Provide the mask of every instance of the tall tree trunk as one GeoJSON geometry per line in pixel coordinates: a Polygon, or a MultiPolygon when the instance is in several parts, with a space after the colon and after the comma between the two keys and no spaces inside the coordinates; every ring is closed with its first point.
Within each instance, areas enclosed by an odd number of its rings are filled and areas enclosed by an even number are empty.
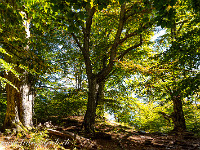
{"type": "Polygon", "coordinates": [[[7,99],[7,107],[6,114],[4,122],[4,129],[11,128],[18,128],[20,124],[28,128],[31,128],[33,125],[32,119],[33,111],[33,104],[34,94],[31,90],[31,84],[29,84],[27,80],[28,76],[22,77],[25,79],[18,79],[15,75],[10,72],[6,75],[6,78],[10,81],[17,87],[18,91],[12,86],[8,84],[6,85],[7,99]]]}
{"type": "Polygon", "coordinates": [[[90,133],[94,132],[94,128],[96,113],[97,99],[97,95],[99,86],[96,79],[95,78],[91,78],[89,79],[88,80],[88,84],[89,88],[88,97],[87,109],[84,119],[84,124],[83,124],[85,128],[86,132],[90,132],[90,133]]]}
{"type": "Polygon", "coordinates": [[[105,92],[104,94],[105,81],[103,81],[99,83],[99,87],[97,93],[97,103],[96,104],[98,108],[98,114],[96,114],[100,116],[98,117],[102,117],[104,114],[104,99],[105,101],[104,96],[105,92]]]}
{"type": "MultiPolygon", "coordinates": [[[[11,128],[15,128],[18,123],[19,125],[20,119],[20,114],[19,110],[21,101],[21,96],[19,92],[12,86],[8,84],[6,85],[7,99],[7,106],[6,115],[5,117],[3,129],[11,128]]],[[[6,78],[11,82],[12,82],[15,87],[19,89],[20,87],[20,81],[16,78],[17,77],[10,72],[6,74],[5,77],[6,78]]]]}
{"type": "Polygon", "coordinates": [[[89,132],[94,132],[94,128],[96,113],[96,108],[97,106],[101,101],[104,97],[104,89],[105,83],[104,81],[99,83],[97,81],[95,78],[91,78],[93,79],[90,79],[89,84],[89,89],[88,98],[87,109],[86,114],[84,120],[84,126],[86,131],[89,132]]]}
{"type": "MultiPolygon", "coordinates": [[[[125,15],[126,9],[125,4],[122,4],[120,13],[118,29],[117,30],[113,44],[109,50],[109,57],[110,57],[108,61],[110,63],[105,66],[103,64],[103,69],[98,73],[97,74],[93,74],[94,70],[93,71],[93,66],[90,58],[91,54],[90,53],[90,43],[91,27],[94,14],[96,12],[96,8],[94,7],[90,8],[92,7],[90,5],[86,6],[86,11],[88,12],[88,16],[86,20],[85,27],[83,30],[83,36],[84,34],[83,43],[83,48],[82,46],[75,34],[72,34],[72,35],[76,42],[78,46],[82,52],[84,59],[86,68],[86,72],[88,80],[88,89],[89,87],[88,98],[87,109],[84,120],[84,126],[86,131],[90,132],[94,132],[94,127],[96,112],[97,102],[101,95],[99,92],[100,88],[100,82],[105,81],[106,77],[109,75],[113,68],[116,58],[117,48],[120,42],[120,38],[126,19],[125,20],[125,15]]],[[[127,53],[133,49],[141,45],[141,41],[140,40],[140,44],[124,51],[123,56],[121,56],[120,54],[120,58],[124,56],[127,53]]]]}
{"type": "Polygon", "coordinates": [[[33,87],[32,83],[30,83],[31,78],[32,80],[32,75],[30,75],[26,70],[25,73],[26,73],[23,82],[22,80],[22,84],[20,88],[22,89],[20,89],[22,100],[22,104],[20,108],[22,109],[21,111],[22,115],[21,115],[22,117],[20,119],[22,123],[25,127],[32,128],[33,124],[32,120],[33,112],[33,107],[34,99],[35,95],[33,90],[32,89],[32,85],[33,87]]]}
{"type": "Polygon", "coordinates": [[[173,109],[174,111],[172,115],[173,125],[174,123],[174,129],[172,130],[179,132],[185,131],[186,129],[186,127],[184,115],[182,106],[182,102],[181,98],[177,96],[173,96],[173,109]]]}
{"type": "MultiPolygon", "coordinates": [[[[21,74],[22,74],[18,79],[12,72],[5,73],[6,80],[7,78],[18,90],[15,89],[15,88],[8,84],[6,85],[7,99],[7,109],[3,128],[5,129],[10,128],[16,128],[24,126],[24,127],[31,128],[33,125],[32,119],[33,111],[33,106],[34,94],[32,90],[31,89],[32,84],[31,83],[32,79],[30,74],[26,71],[17,67],[16,66],[15,70],[21,74]]],[[[24,24],[26,32],[28,38],[30,37],[29,24],[27,20],[25,18],[27,18],[26,13],[22,12],[20,13],[24,14],[24,23],[24,24]]],[[[12,64],[12,59],[11,61],[8,57],[4,59],[8,62],[10,61],[12,64]]],[[[24,48],[27,52],[29,49],[28,45],[24,48]]]]}

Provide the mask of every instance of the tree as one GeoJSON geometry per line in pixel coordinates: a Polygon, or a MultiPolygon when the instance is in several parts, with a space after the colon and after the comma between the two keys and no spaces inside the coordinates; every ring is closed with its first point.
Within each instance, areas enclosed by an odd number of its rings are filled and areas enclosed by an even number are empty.
{"type": "Polygon", "coordinates": [[[197,27],[199,23],[198,18],[198,14],[194,12],[191,8],[191,1],[181,2],[175,1],[176,5],[173,6],[172,10],[173,14],[171,15],[172,19],[171,24],[169,22],[167,27],[171,30],[171,39],[170,41],[171,45],[170,49],[164,52],[164,58],[163,62],[173,62],[172,67],[177,66],[178,70],[179,70],[179,74],[175,80],[173,81],[174,85],[173,89],[171,89],[171,97],[173,102],[174,110],[173,120],[174,122],[174,131],[182,131],[186,130],[184,115],[182,108],[182,102],[183,98],[187,97],[194,94],[198,91],[199,87],[199,78],[198,80],[199,72],[199,51],[198,53],[199,45],[199,28],[197,27]],[[174,10],[174,6],[180,6],[179,9],[174,10]],[[180,18],[180,15],[184,17],[180,18]]]}
{"type": "Polygon", "coordinates": [[[123,1],[91,1],[87,2],[83,1],[77,1],[75,2],[71,1],[63,2],[65,1],[58,2],[52,1],[52,8],[57,15],[57,20],[63,20],[60,22],[61,28],[67,28],[67,32],[71,35],[77,46],[80,50],[84,59],[86,70],[88,85],[88,98],[87,109],[84,120],[84,126],[87,132],[94,132],[94,127],[97,103],[100,101],[101,90],[106,80],[112,73],[114,67],[118,60],[122,60],[124,56],[140,47],[145,40],[149,35],[150,29],[152,25],[152,21],[150,20],[152,12],[151,7],[151,3],[148,1],[131,1],[127,2],[123,1]]]}
{"type": "Polygon", "coordinates": [[[165,51],[159,54],[159,60],[155,62],[155,65],[150,65],[153,67],[149,67],[148,73],[149,74],[145,73],[147,77],[145,84],[146,90],[144,90],[147,96],[156,97],[162,98],[163,97],[173,102],[173,111],[170,115],[164,114],[173,120],[174,127],[174,131],[181,132],[186,130],[186,126],[184,114],[183,109],[183,99],[188,98],[198,92],[199,88],[199,50],[199,37],[198,33],[199,31],[198,27],[199,23],[198,18],[198,14],[191,9],[191,5],[190,1],[165,1],[161,1],[158,3],[153,3],[156,10],[156,16],[157,24],[167,28],[166,34],[158,41],[159,45],[158,47],[165,46],[165,51]]]}
{"type": "Polygon", "coordinates": [[[3,41],[1,42],[5,50],[9,54],[4,56],[5,62],[13,64],[13,67],[16,72],[14,73],[9,70],[4,73],[6,79],[14,85],[6,84],[7,102],[7,109],[4,124],[4,129],[8,128],[12,128],[23,129],[23,127],[31,128],[33,125],[32,119],[34,94],[32,90],[32,81],[33,81],[32,77],[28,71],[24,69],[23,61],[26,60],[29,52],[29,48],[27,40],[30,36],[28,15],[25,11],[25,9],[20,2],[11,1],[7,2],[3,1],[1,5],[4,8],[3,15],[5,21],[3,25],[2,31],[3,37],[3,41]],[[9,12],[10,14],[9,18],[6,18],[6,12],[9,12]],[[11,32],[9,34],[5,34],[6,30],[11,32]],[[15,30],[21,31],[21,33],[17,33],[15,30]],[[12,60],[10,57],[11,53],[13,55],[12,60]],[[20,53],[24,53],[24,56],[21,54],[20,53]],[[15,24],[15,19],[17,19],[15,24]]]}

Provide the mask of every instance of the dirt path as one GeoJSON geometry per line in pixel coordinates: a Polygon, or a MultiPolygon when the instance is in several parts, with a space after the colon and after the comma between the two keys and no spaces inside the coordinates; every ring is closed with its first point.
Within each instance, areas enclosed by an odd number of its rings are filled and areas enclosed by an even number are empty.
{"type": "Polygon", "coordinates": [[[0,150],[7,150],[1,137],[0,138],[0,150]]]}
{"type": "MultiPolygon", "coordinates": [[[[173,134],[174,133],[167,134],[159,133],[150,133],[143,131],[134,131],[131,127],[123,126],[119,124],[110,122],[98,122],[95,127],[96,131],[95,136],[91,136],[81,131],[81,127],[83,119],[73,117],[64,119],[63,120],[63,126],[61,127],[58,125],[51,125],[52,130],[56,130],[66,132],[71,132],[83,137],[89,139],[94,143],[97,148],[94,148],[94,150],[98,149],[105,150],[168,150],[166,149],[175,150],[200,150],[200,137],[195,136],[189,132],[185,132],[179,135],[173,134]]],[[[12,145],[17,138],[8,137],[4,136],[0,133],[0,150],[14,150],[13,146],[7,144],[9,141],[12,145]]],[[[47,147],[40,147],[44,150],[56,149],[54,144],[47,147]],[[53,148],[49,147],[52,146],[53,148]]],[[[83,142],[77,142],[75,145],[80,148],[82,146],[87,145],[87,143],[83,142]]],[[[62,139],[62,137],[55,137],[51,135],[49,140],[62,139]]],[[[45,125],[41,127],[41,132],[43,128],[46,129],[45,125]]],[[[68,150],[69,145],[67,145],[68,150]]]]}
{"type": "Polygon", "coordinates": [[[8,143],[5,142],[7,141],[5,141],[3,136],[0,132],[0,150],[11,150],[10,145],[9,147],[8,143]]]}

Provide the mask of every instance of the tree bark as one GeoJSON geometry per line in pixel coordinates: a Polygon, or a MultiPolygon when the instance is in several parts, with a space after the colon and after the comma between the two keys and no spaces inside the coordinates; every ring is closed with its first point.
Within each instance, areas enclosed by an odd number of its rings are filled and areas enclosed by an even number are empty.
{"type": "MultiPolygon", "coordinates": [[[[6,115],[5,117],[3,129],[13,128],[17,128],[17,130],[19,126],[23,126],[27,128],[31,128],[33,125],[32,119],[33,111],[33,107],[34,93],[31,88],[32,86],[32,76],[26,71],[22,69],[17,66],[17,67],[14,69],[22,75],[18,78],[12,73],[11,72],[5,73],[5,78],[9,80],[17,89],[16,89],[12,86],[8,84],[6,85],[7,99],[7,106],[6,115]]],[[[26,13],[22,12],[24,14],[24,23],[25,28],[28,39],[30,37],[29,24],[27,20],[25,18],[27,18],[26,13]]],[[[4,59],[8,62],[15,63],[7,57],[4,59]]],[[[27,45],[24,49],[27,51],[29,50],[28,43],[27,45]]]]}
{"type": "Polygon", "coordinates": [[[173,130],[178,132],[182,132],[186,130],[186,127],[184,115],[182,106],[182,102],[181,98],[177,96],[173,96],[173,109],[174,111],[172,115],[171,115],[173,122],[174,125],[174,129],[173,130]]]}
{"type": "Polygon", "coordinates": [[[100,86],[98,86],[97,97],[97,103],[95,104],[100,105],[102,101],[104,98],[104,93],[105,81],[101,81],[98,85],[100,86]]]}
{"type": "MultiPolygon", "coordinates": [[[[5,117],[3,129],[12,128],[16,127],[16,123],[17,124],[20,122],[19,118],[20,112],[19,107],[21,102],[21,98],[20,94],[15,88],[8,84],[6,85],[7,99],[7,106],[6,115],[5,117]]],[[[18,79],[16,79],[15,75],[13,75],[10,71],[9,73],[5,75],[6,80],[7,79],[15,85],[15,87],[19,89],[20,85],[20,83],[18,79]]]]}
{"type": "Polygon", "coordinates": [[[104,91],[105,81],[100,81],[102,82],[98,83],[96,78],[91,78],[89,82],[88,81],[89,85],[89,89],[88,98],[87,109],[84,119],[84,125],[86,132],[94,132],[94,128],[96,113],[96,108],[98,104],[100,104],[101,101],[104,97],[104,91]]]}
{"type": "Polygon", "coordinates": [[[90,132],[90,133],[94,132],[95,117],[96,115],[97,98],[97,95],[99,86],[96,79],[95,78],[92,78],[88,79],[88,85],[89,89],[88,96],[88,100],[86,113],[84,119],[84,124],[83,124],[85,128],[86,132],[90,132]]]}
{"type": "Polygon", "coordinates": [[[33,104],[34,94],[35,93],[31,92],[31,85],[27,83],[27,81],[23,83],[23,81],[18,79],[15,75],[10,72],[6,75],[6,78],[10,81],[16,86],[19,91],[18,91],[12,86],[8,84],[6,85],[7,99],[7,107],[6,114],[4,122],[4,129],[13,128],[17,128],[19,124],[23,123],[22,124],[22,125],[28,128],[31,128],[33,125],[32,119],[33,111],[33,104]]]}

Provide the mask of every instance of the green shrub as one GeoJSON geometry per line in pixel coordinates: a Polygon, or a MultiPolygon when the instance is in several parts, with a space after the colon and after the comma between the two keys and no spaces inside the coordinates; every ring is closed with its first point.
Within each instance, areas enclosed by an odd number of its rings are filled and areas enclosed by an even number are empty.
{"type": "Polygon", "coordinates": [[[53,122],[52,118],[53,119],[54,117],[56,121],[59,121],[58,117],[59,118],[74,115],[84,115],[86,110],[87,96],[87,95],[86,91],[79,91],[74,90],[74,91],[66,93],[60,92],[42,91],[42,93],[38,93],[38,95],[35,100],[35,108],[34,106],[35,117],[38,121],[39,122],[44,122],[48,120],[49,120],[50,117],[53,122]]]}

